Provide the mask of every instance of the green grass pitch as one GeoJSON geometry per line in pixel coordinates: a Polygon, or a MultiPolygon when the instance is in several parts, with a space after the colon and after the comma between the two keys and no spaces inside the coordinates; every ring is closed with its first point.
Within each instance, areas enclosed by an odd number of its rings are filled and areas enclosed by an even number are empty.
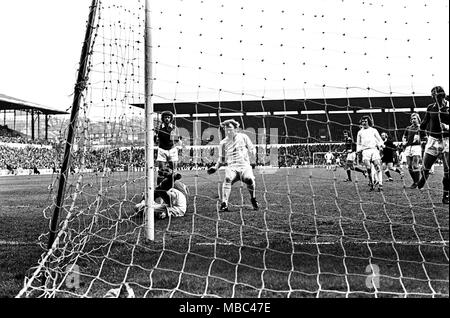
{"type": "MultiPolygon", "coordinates": [[[[440,203],[442,168],[438,167],[435,175],[430,176],[429,188],[422,191],[409,189],[409,176],[402,181],[397,174],[393,183],[385,183],[383,193],[369,192],[366,179],[361,175],[352,174],[357,182],[345,183],[345,170],[339,169],[335,172],[321,168],[281,169],[275,174],[256,173],[260,211],[252,211],[247,190],[238,183],[233,186],[229,213],[218,213],[220,173],[210,176],[204,171],[182,171],[184,181],[190,188],[189,208],[184,218],[156,221],[154,242],[146,241],[143,220],[133,216],[133,205],[139,200],[144,181],[142,174],[113,173],[106,178],[92,174],[84,176],[78,195],[74,198],[76,175],[71,178],[64,211],[71,209],[67,230],[57,252],[50,259],[50,269],[41,272],[57,277],[57,297],[102,297],[109,289],[116,288],[124,281],[129,282],[137,297],[423,297],[449,297],[448,256],[448,240],[449,218],[448,207],[440,203]],[[75,289],[65,286],[65,267],[75,262],[80,268],[80,285],[75,289]],[[370,265],[379,268],[377,285],[367,285],[370,265]]],[[[52,186],[55,176],[13,176],[0,178],[0,297],[14,297],[23,287],[25,275],[31,275],[45,250],[47,236],[42,234],[48,232],[51,213],[52,186]]],[[[39,295],[40,287],[36,279],[34,294],[39,295]]],[[[68,215],[64,212],[61,221],[68,215]]]]}

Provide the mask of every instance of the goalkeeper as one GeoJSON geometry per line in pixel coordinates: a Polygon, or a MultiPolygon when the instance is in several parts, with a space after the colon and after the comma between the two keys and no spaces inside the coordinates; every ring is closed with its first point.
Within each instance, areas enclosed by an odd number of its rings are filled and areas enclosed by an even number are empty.
{"type": "Polygon", "coordinates": [[[220,212],[228,212],[228,203],[231,192],[232,185],[237,181],[241,181],[246,184],[250,194],[252,206],[254,210],[258,210],[259,208],[256,198],[255,181],[255,177],[252,170],[252,165],[250,163],[249,153],[254,159],[256,156],[256,149],[248,136],[238,131],[239,123],[232,119],[223,122],[221,126],[225,129],[225,138],[220,142],[219,149],[219,161],[212,167],[207,170],[208,174],[214,174],[221,166],[226,166],[225,171],[225,178],[222,187],[222,201],[220,209],[220,212]]]}
{"type": "MultiPolygon", "coordinates": [[[[158,184],[154,192],[154,200],[161,198],[164,203],[153,203],[155,219],[164,219],[168,217],[181,217],[185,215],[187,208],[187,200],[189,192],[185,184],[179,181],[182,177],[178,172],[174,174],[172,169],[167,168],[158,171],[158,178],[163,180],[158,184]]],[[[145,196],[143,196],[140,203],[134,206],[138,216],[142,216],[145,206],[145,196]]]]}

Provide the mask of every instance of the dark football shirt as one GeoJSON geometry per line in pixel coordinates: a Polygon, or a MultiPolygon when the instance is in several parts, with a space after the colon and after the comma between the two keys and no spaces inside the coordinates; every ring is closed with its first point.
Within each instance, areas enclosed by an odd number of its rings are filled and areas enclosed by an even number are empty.
{"type": "Polygon", "coordinates": [[[420,126],[418,125],[411,125],[406,128],[403,136],[406,140],[406,146],[410,146],[419,145],[421,144],[421,138],[425,137],[424,136],[424,132],[420,130],[420,126]],[[419,134],[419,138],[420,137],[418,141],[414,141],[414,137],[419,134]]]}
{"type": "Polygon", "coordinates": [[[427,107],[427,112],[421,124],[420,128],[425,131],[430,136],[435,138],[440,139],[447,137],[449,137],[449,131],[443,131],[441,127],[441,123],[449,124],[449,112],[448,103],[446,102],[439,112],[439,106],[437,103],[431,104],[427,107]]]}
{"type": "Polygon", "coordinates": [[[159,148],[166,150],[169,150],[173,148],[176,141],[178,141],[177,130],[177,128],[172,124],[167,125],[163,124],[162,124],[158,130],[157,133],[158,138],[159,142],[159,148]]]}

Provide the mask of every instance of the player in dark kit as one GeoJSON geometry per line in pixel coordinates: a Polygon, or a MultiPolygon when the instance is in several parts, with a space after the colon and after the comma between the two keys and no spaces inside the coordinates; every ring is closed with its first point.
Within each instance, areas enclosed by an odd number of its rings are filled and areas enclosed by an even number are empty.
{"type": "Polygon", "coordinates": [[[426,143],[421,174],[421,178],[417,185],[419,189],[423,188],[430,173],[431,168],[438,158],[439,156],[443,156],[444,176],[442,181],[443,185],[443,195],[442,202],[445,204],[449,204],[449,148],[449,107],[444,88],[437,86],[432,89],[431,93],[434,103],[429,105],[424,118],[420,126],[421,130],[425,130],[428,136],[427,145],[426,143]]]}
{"type": "MultiPolygon", "coordinates": [[[[175,172],[177,170],[178,156],[178,151],[177,146],[180,141],[179,133],[177,127],[173,123],[174,116],[172,112],[166,111],[161,114],[162,123],[159,127],[156,132],[156,141],[158,145],[158,153],[156,161],[160,170],[164,169],[167,163],[171,170],[175,172]]],[[[158,184],[162,181],[162,177],[158,174],[158,184]]]]}
{"type": "Polygon", "coordinates": [[[345,169],[347,174],[347,179],[343,181],[346,182],[352,182],[352,178],[351,173],[352,170],[358,172],[362,173],[366,178],[367,176],[366,171],[356,166],[357,162],[356,149],[356,145],[353,141],[351,137],[349,136],[347,131],[345,131],[344,134],[345,149],[346,157],[345,169]]]}
{"type": "MultiPolygon", "coordinates": [[[[155,218],[160,220],[169,217],[181,217],[185,215],[187,209],[188,201],[189,191],[186,185],[180,181],[182,177],[179,173],[175,173],[169,168],[165,168],[157,172],[162,181],[157,186],[154,191],[154,200],[160,198],[164,201],[161,204],[153,203],[155,218]]],[[[145,195],[143,195],[140,203],[135,205],[136,216],[142,218],[145,206],[145,195]]]]}
{"type": "Polygon", "coordinates": [[[382,151],[382,170],[383,168],[385,174],[388,178],[388,181],[392,182],[393,180],[392,175],[391,177],[390,171],[394,171],[398,173],[403,178],[404,174],[398,167],[394,167],[394,158],[396,155],[397,146],[394,144],[392,140],[386,132],[383,132],[381,135],[382,138],[385,146],[382,151]]]}
{"type": "Polygon", "coordinates": [[[410,119],[411,125],[406,128],[403,137],[403,146],[406,158],[406,164],[407,164],[409,173],[414,183],[409,187],[412,189],[417,188],[417,184],[420,179],[420,169],[419,165],[422,155],[421,140],[425,138],[424,132],[420,130],[420,125],[421,121],[419,113],[412,113],[410,119]]]}

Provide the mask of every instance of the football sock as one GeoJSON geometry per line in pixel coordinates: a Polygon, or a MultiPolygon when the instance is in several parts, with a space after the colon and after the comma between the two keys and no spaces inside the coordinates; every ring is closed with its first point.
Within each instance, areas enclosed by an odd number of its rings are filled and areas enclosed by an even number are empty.
{"type": "Polygon", "coordinates": [[[349,170],[345,171],[347,172],[348,180],[352,180],[351,175],[351,171],[349,170]]]}
{"type": "Polygon", "coordinates": [[[358,167],[355,167],[354,170],[361,173],[367,172],[366,171],[358,167]]]}
{"type": "Polygon", "coordinates": [[[222,202],[228,203],[229,198],[231,193],[231,183],[226,182],[223,184],[222,191],[222,202]]]}
{"type": "Polygon", "coordinates": [[[255,184],[255,183],[252,179],[251,183],[249,183],[248,182],[247,187],[248,188],[251,198],[255,198],[256,197],[255,184]]]}
{"type": "Polygon", "coordinates": [[[380,169],[378,172],[378,179],[379,185],[382,185],[383,183],[383,171],[380,169]]]}
{"type": "Polygon", "coordinates": [[[372,175],[372,169],[367,169],[368,179],[369,177],[369,182],[372,183],[374,182],[372,175]]]}

